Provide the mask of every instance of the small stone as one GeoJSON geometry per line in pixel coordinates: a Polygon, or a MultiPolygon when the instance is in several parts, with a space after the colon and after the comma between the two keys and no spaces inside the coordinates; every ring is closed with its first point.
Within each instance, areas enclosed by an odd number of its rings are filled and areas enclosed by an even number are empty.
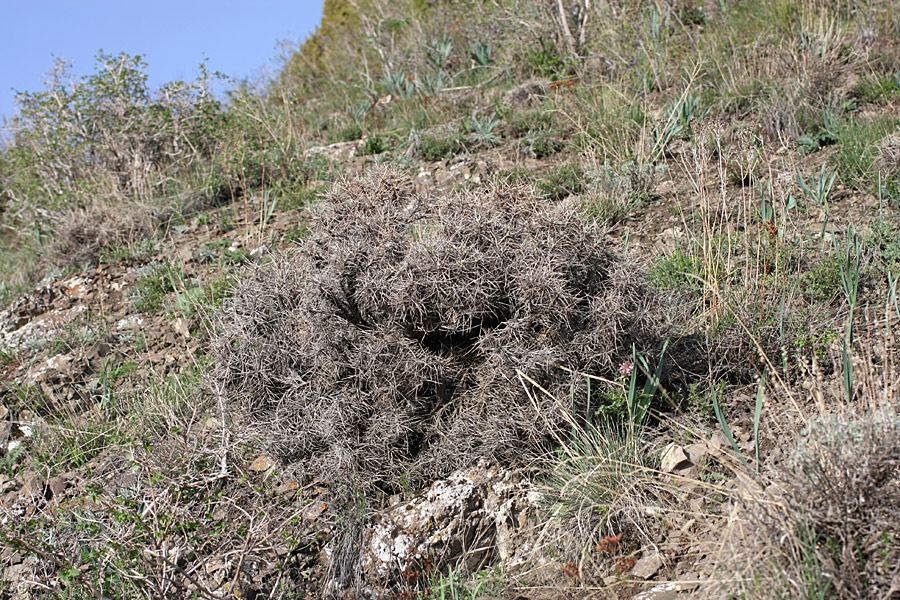
{"type": "Polygon", "coordinates": [[[49,499],[60,495],[67,489],[68,483],[64,478],[58,477],[54,477],[49,479],[46,487],[45,496],[49,499]]]}
{"type": "Polygon", "coordinates": [[[313,522],[328,508],[328,504],[321,502],[314,501],[303,509],[302,518],[307,521],[313,522]]]}
{"type": "Polygon", "coordinates": [[[672,473],[690,465],[690,460],[688,456],[685,452],[684,448],[673,443],[670,443],[663,452],[661,463],[661,470],[666,473],[672,473]]]}
{"type": "Polygon", "coordinates": [[[671,180],[666,180],[661,183],[657,186],[656,193],[660,196],[665,196],[673,194],[675,191],[675,183],[671,180]]]}
{"type": "Polygon", "coordinates": [[[279,485],[276,489],[277,493],[287,494],[296,493],[299,489],[299,484],[295,481],[286,481],[279,485]]]}
{"type": "Polygon", "coordinates": [[[676,583],[666,583],[652,588],[635,596],[633,600],[676,600],[678,587],[676,583]]]}
{"type": "Polygon", "coordinates": [[[654,576],[662,566],[662,560],[658,552],[639,559],[633,568],[631,574],[636,578],[647,580],[654,576]]]}
{"type": "Polygon", "coordinates": [[[696,465],[699,465],[708,454],[708,447],[706,443],[700,442],[689,445],[685,449],[686,453],[690,461],[696,465]]]}
{"type": "Polygon", "coordinates": [[[708,442],[708,447],[711,453],[715,453],[723,448],[729,448],[730,446],[728,439],[722,431],[717,430],[708,442]]]}
{"type": "Polygon", "coordinates": [[[175,332],[185,338],[190,338],[191,336],[189,328],[189,323],[185,318],[177,317],[173,323],[173,328],[175,332]]]}
{"type": "Polygon", "coordinates": [[[274,459],[270,457],[265,455],[261,455],[249,466],[250,470],[258,472],[263,472],[267,471],[272,468],[275,464],[274,459]]]}

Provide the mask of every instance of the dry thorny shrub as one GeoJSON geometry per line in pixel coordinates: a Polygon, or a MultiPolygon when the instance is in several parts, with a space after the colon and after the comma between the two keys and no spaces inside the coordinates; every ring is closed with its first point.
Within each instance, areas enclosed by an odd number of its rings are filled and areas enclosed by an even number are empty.
{"type": "Polygon", "coordinates": [[[827,417],[812,421],[790,459],[773,476],[773,481],[760,496],[746,499],[746,528],[739,544],[745,550],[735,554],[737,565],[733,573],[750,575],[730,578],[729,586],[741,588],[744,597],[900,598],[900,535],[897,518],[900,513],[900,419],[892,412],[877,412],[849,418],[827,417]]]}
{"type": "Polygon", "coordinates": [[[79,265],[96,261],[103,250],[109,250],[119,246],[125,246],[141,240],[151,233],[158,221],[158,216],[147,209],[136,208],[127,212],[105,208],[90,208],[86,209],[68,209],[57,212],[53,216],[54,235],[49,250],[49,259],[58,266],[79,265]]]}
{"type": "MultiPolygon", "coordinates": [[[[632,343],[654,362],[670,327],[669,308],[647,287],[634,264],[610,249],[610,241],[571,207],[543,203],[525,188],[490,189],[433,199],[415,194],[401,175],[380,170],[338,187],[318,212],[313,235],[294,252],[258,269],[235,293],[214,348],[217,367],[214,376],[226,401],[266,434],[272,450],[283,460],[298,462],[307,473],[366,492],[391,492],[430,481],[486,455],[511,464],[529,459],[566,423],[551,397],[568,398],[571,384],[576,386],[574,414],[585,415],[583,380],[558,367],[615,378],[616,367],[632,358],[632,343]],[[549,391],[529,401],[518,372],[525,373],[549,391]]],[[[677,361],[678,350],[666,353],[677,361]]]]}

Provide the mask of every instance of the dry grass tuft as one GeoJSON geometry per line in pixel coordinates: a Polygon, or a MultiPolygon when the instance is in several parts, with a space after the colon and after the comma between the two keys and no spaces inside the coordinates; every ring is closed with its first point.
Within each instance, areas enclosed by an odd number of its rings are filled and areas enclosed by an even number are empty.
{"type": "Polygon", "coordinates": [[[871,413],[854,418],[819,418],[812,422],[793,455],[774,477],[762,500],[748,504],[750,531],[744,540],[749,554],[757,557],[736,572],[750,571],[751,576],[739,579],[745,597],[860,598],[894,598],[900,591],[900,531],[897,520],[900,509],[900,419],[894,413],[871,413]]]}
{"type": "Polygon", "coordinates": [[[879,143],[879,156],[877,160],[877,165],[882,178],[885,180],[900,178],[900,134],[894,134],[888,136],[879,143]]]}
{"type": "Polygon", "coordinates": [[[121,210],[101,208],[89,208],[85,209],[66,209],[53,214],[53,228],[55,234],[49,247],[49,258],[52,263],[58,266],[78,265],[96,262],[101,252],[118,246],[127,245],[141,240],[153,232],[156,220],[149,210],[137,208],[126,213],[121,210]]]}
{"type": "MultiPolygon", "coordinates": [[[[368,491],[391,492],[430,481],[485,456],[518,464],[544,447],[567,424],[551,397],[567,398],[571,385],[583,386],[583,379],[556,365],[613,378],[618,365],[632,358],[632,343],[654,362],[669,328],[668,308],[649,290],[636,266],[612,250],[605,235],[571,208],[544,204],[523,188],[503,188],[433,200],[415,194],[399,174],[380,171],[340,186],[319,210],[314,235],[295,252],[257,270],[235,294],[214,347],[221,392],[232,407],[246,412],[254,425],[264,428],[272,448],[284,460],[303,461],[314,474],[368,491]],[[528,399],[515,372],[525,373],[547,390],[536,408],[528,399]]],[[[586,414],[578,399],[575,414],[586,414]]]]}

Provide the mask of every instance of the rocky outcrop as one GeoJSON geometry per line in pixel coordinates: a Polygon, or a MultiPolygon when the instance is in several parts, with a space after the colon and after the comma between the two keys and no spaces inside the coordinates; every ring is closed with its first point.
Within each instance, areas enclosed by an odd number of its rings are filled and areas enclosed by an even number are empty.
{"type": "Polygon", "coordinates": [[[500,561],[509,569],[522,563],[528,550],[528,519],[541,498],[520,474],[481,462],[473,468],[455,472],[445,479],[436,482],[425,492],[412,500],[396,503],[376,516],[364,533],[361,563],[366,583],[371,586],[384,587],[401,582],[408,573],[426,567],[432,570],[444,570],[449,567],[470,573],[500,561]]]}

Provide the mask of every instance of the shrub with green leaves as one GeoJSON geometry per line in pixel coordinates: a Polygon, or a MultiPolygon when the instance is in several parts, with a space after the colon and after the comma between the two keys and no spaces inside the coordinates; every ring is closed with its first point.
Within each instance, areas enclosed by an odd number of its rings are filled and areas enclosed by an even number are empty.
{"type": "Polygon", "coordinates": [[[201,67],[201,76],[194,82],[171,82],[154,91],[148,85],[147,65],[140,56],[101,54],[94,74],[73,80],[67,63],[58,60],[46,89],[38,92],[19,92],[16,97],[20,112],[12,120],[15,135],[11,145],[0,157],[0,189],[14,209],[39,207],[49,209],[82,204],[99,195],[139,199],[151,198],[162,180],[168,177],[177,177],[212,156],[223,125],[222,107],[209,90],[215,76],[201,67]]]}

